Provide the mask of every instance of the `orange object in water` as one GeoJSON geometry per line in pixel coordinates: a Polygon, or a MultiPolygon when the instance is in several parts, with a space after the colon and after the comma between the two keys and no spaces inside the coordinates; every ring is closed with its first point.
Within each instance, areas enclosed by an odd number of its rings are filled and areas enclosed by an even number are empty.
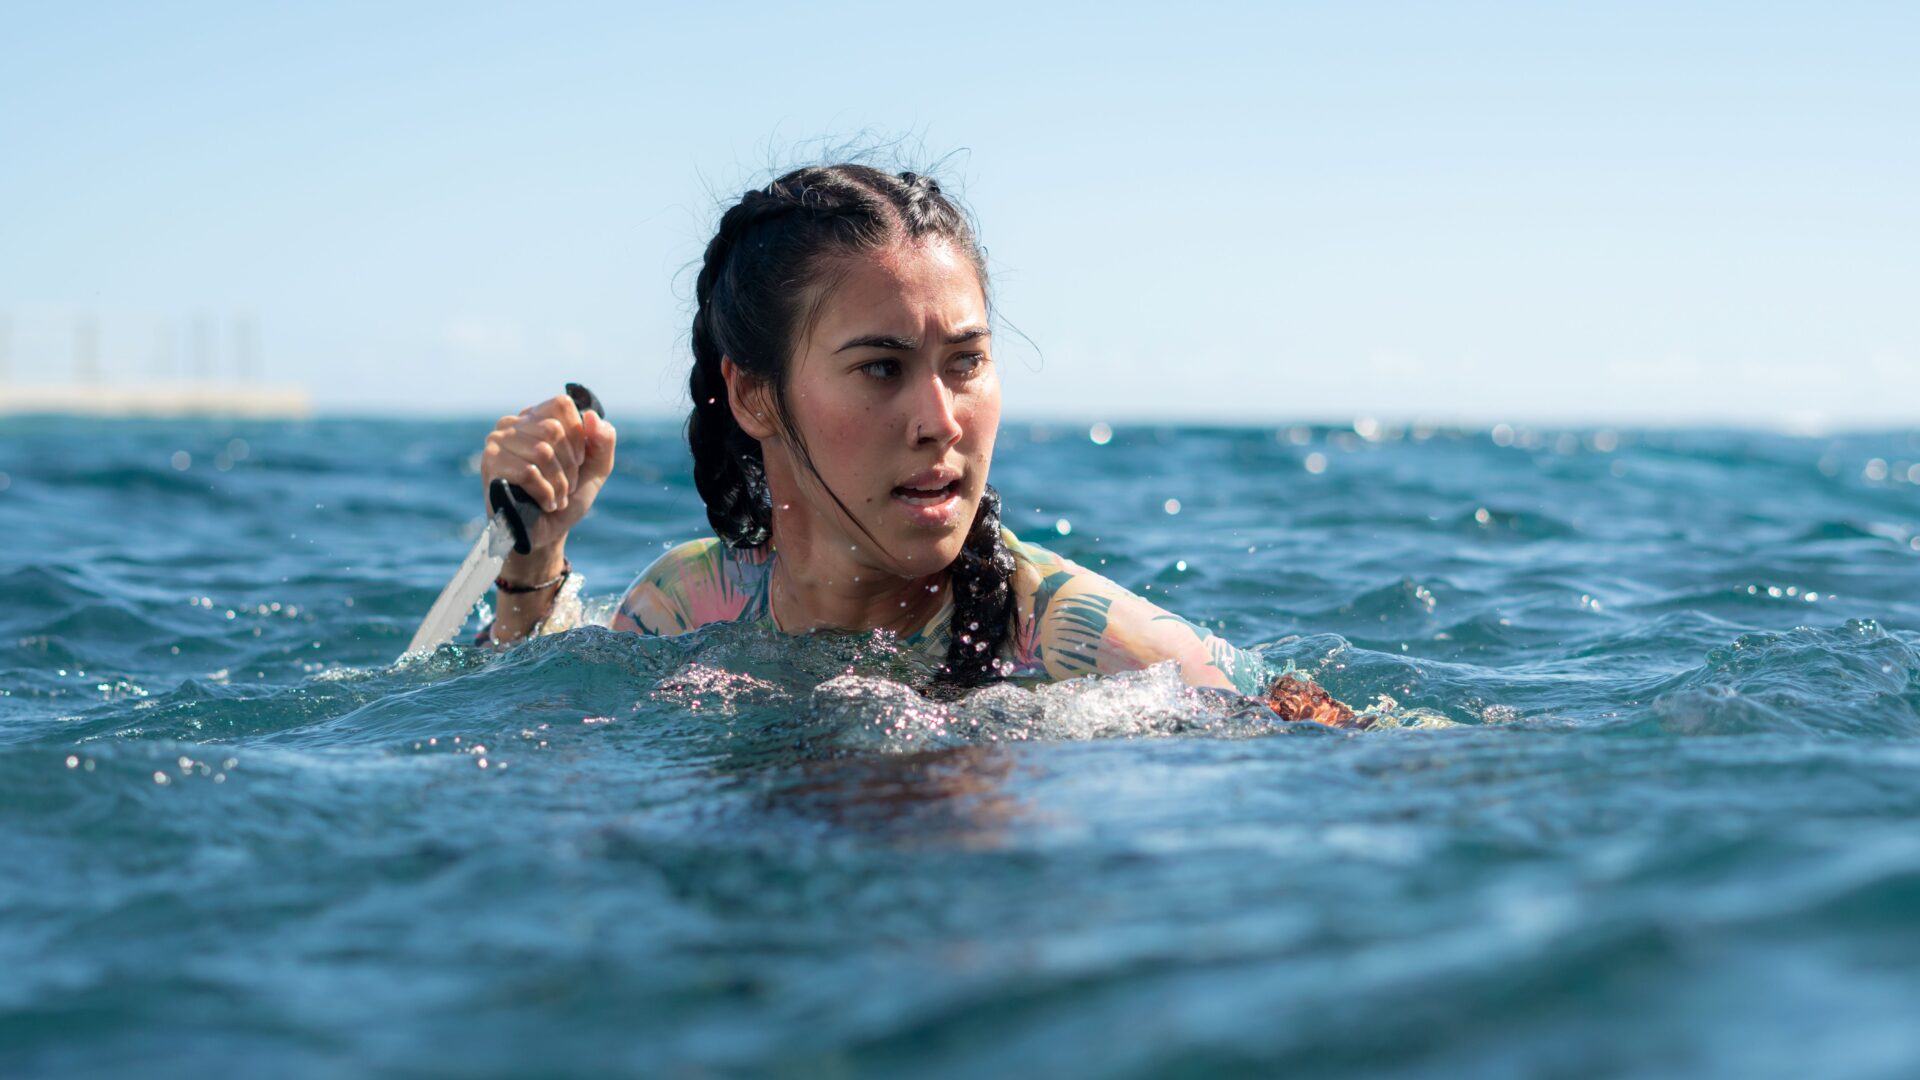
{"type": "Polygon", "coordinates": [[[1328,692],[1313,682],[1291,675],[1284,675],[1269,688],[1267,703],[1283,720],[1292,721],[1306,720],[1339,727],[1367,727],[1367,723],[1356,715],[1352,709],[1331,696],[1328,692]]]}

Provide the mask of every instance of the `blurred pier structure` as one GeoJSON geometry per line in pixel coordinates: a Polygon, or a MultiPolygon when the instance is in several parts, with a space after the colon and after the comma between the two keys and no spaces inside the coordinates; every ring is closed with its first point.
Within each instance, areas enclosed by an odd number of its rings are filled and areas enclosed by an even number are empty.
{"type": "Polygon", "coordinates": [[[180,354],[181,320],[136,313],[104,316],[93,310],[47,311],[26,319],[0,311],[0,415],[73,415],[103,417],[160,417],[219,416],[297,420],[311,415],[311,396],[304,386],[263,381],[261,331],[254,316],[242,314],[230,318],[224,355],[219,355],[216,318],[203,311],[184,321],[191,348],[185,364],[180,354]],[[143,335],[150,344],[146,363],[140,364],[129,352],[143,335]],[[149,324],[149,334],[133,332],[142,323],[149,324]]]}

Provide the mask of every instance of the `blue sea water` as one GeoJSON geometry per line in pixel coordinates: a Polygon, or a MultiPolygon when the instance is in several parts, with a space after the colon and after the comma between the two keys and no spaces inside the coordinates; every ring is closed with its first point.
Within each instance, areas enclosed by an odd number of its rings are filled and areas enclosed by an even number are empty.
{"type": "MultiPolygon", "coordinates": [[[[1008,425],[994,469],[1012,527],[1389,717],[1364,734],[1280,724],[1254,704],[1182,688],[1163,671],[936,703],[903,684],[884,639],[782,640],[727,627],[671,640],[578,630],[497,655],[457,646],[410,664],[394,660],[472,536],[482,500],[472,460],[485,424],[382,421],[121,423],[0,420],[0,1074],[1066,1076],[1914,1076],[1920,1060],[1920,434],[1801,438],[1745,432],[1120,427],[1101,445],[1083,427],[1008,425]]],[[[615,478],[570,550],[593,595],[612,594],[664,547],[705,526],[672,428],[626,425],[615,478]]]]}

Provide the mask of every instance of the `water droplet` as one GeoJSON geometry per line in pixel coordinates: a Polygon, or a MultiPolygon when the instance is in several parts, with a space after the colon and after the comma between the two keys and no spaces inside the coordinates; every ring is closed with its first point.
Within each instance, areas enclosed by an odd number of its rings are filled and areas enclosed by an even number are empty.
{"type": "Polygon", "coordinates": [[[65,762],[67,769],[73,769],[78,768],[80,764],[79,756],[70,754],[66,757],[65,762]]]}
{"type": "Polygon", "coordinates": [[[1175,565],[1176,571],[1185,572],[1188,568],[1188,563],[1184,560],[1178,560],[1175,565]]]}
{"type": "Polygon", "coordinates": [[[1072,525],[1067,519],[1061,518],[1056,521],[1054,525],[1055,531],[1060,535],[1064,536],[1070,534],[1072,530],[1072,525]]]}
{"type": "Polygon", "coordinates": [[[1484,525],[1488,524],[1491,519],[1490,511],[1483,507],[1476,509],[1474,516],[1477,523],[1484,525]]]}

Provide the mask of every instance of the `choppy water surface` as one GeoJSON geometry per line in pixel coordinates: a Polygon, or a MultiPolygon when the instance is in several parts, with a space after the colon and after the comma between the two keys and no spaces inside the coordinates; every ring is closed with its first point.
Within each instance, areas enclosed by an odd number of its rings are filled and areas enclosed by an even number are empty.
{"type": "MultiPolygon", "coordinates": [[[[485,424],[100,424],[35,419],[0,428],[0,1072],[541,1073],[880,1075],[1535,1074],[1914,1075],[1920,1057],[1920,436],[1797,438],[1741,433],[1120,429],[1100,445],[1083,428],[1008,426],[995,472],[1015,527],[1267,655],[1308,668],[1340,697],[1427,720],[1359,735],[1281,725],[1249,703],[1184,690],[1162,672],[932,704],[908,689],[880,640],[789,643],[728,629],[662,641],[587,629],[495,655],[457,647],[397,668],[392,661],[461,555],[482,501],[469,460],[485,424]]],[[[602,596],[704,522],[671,429],[627,425],[617,475],[571,554],[602,596]]]]}

